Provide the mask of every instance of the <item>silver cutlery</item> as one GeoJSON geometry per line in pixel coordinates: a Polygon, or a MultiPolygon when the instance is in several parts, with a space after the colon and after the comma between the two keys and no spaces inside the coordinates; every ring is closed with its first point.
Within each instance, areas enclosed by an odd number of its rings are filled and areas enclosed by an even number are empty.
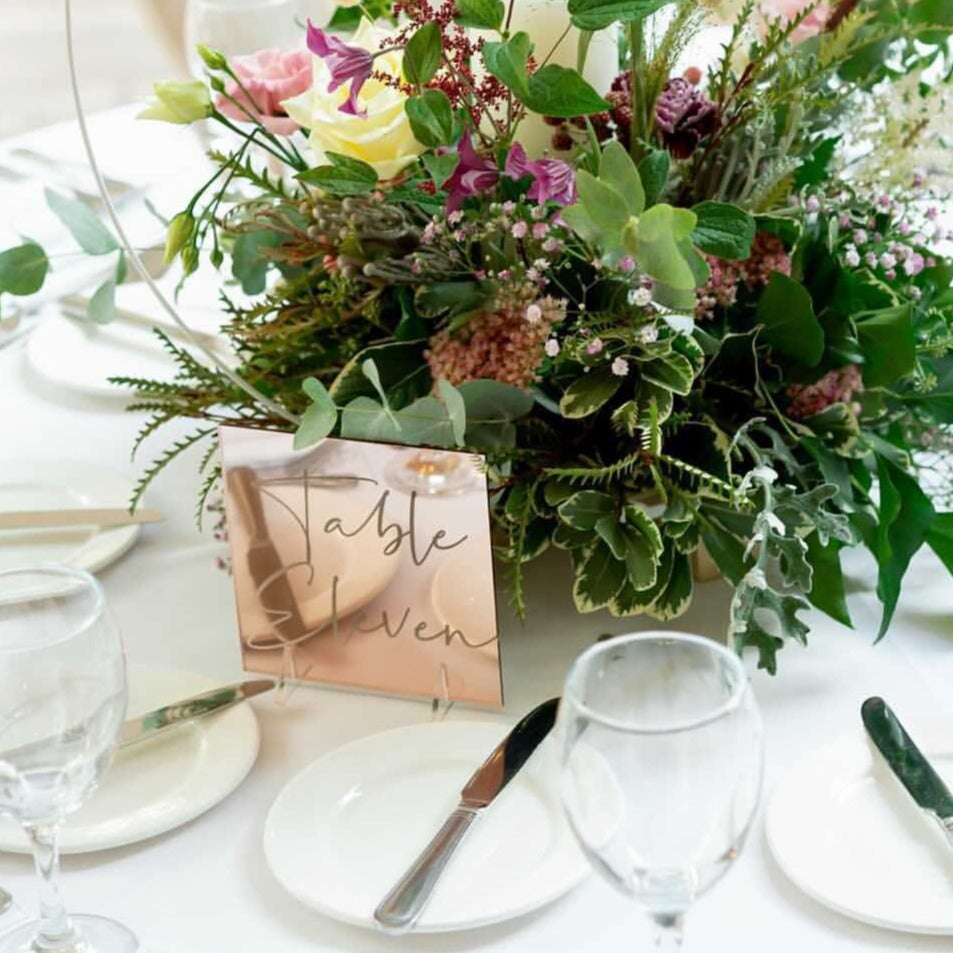
{"type": "MultiPolygon", "coordinates": [[[[52,174],[58,183],[73,191],[76,196],[82,200],[103,204],[95,178],[88,164],[80,160],[59,159],[27,147],[17,147],[0,156],[0,164],[6,159],[6,168],[15,174],[19,173],[24,178],[44,178],[48,180],[52,174]]],[[[142,192],[141,188],[130,182],[103,175],[104,184],[114,202],[120,202],[142,192]]]]}
{"type": "Polygon", "coordinates": [[[411,930],[422,912],[441,875],[472,824],[519,771],[551,730],[557,714],[559,699],[553,698],[539,705],[520,721],[474,773],[461,791],[459,804],[429,844],[374,911],[374,918],[385,932],[397,934],[411,930]]]}
{"type": "MultiPolygon", "coordinates": [[[[158,328],[171,338],[189,343],[187,335],[179,326],[167,320],[123,308],[116,308],[114,314],[115,320],[124,323],[146,328],[158,328]]],[[[66,316],[85,320],[91,296],[81,294],[71,294],[61,300],[61,311],[66,316]]],[[[208,347],[215,347],[219,342],[218,336],[213,333],[189,328],[192,338],[208,347]]]]}
{"type": "Polygon", "coordinates": [[[115,527],[163,521],[165,517],[162,512],[154,509],[141,509],[131,513],[126,508],[77,508],[75,509],[43,510],[29,510],[0,513],[0,530],[6,529],[49,528],[55,527],[86,526],[115,527]]]}
{"type": "Polygon", "coordinates": [[[262,693],[274,689],[277,683],[269,679],[258,679],[246,681],[207,692],[162,707],[142,716],[128,720],[123,725],[120,732],[119,749],[125,748],[152,737],[180,724],[223,710],[262,693]]]}
{"type": "Polygon", "coordinates": [[[953,795],[907,732],[895,714],[881,697],[870,697],[863,703],[861,711],[862,719],[869,736],[883,756],[894,774],[920,808],[939,825],[953,847],[953,795]]]}

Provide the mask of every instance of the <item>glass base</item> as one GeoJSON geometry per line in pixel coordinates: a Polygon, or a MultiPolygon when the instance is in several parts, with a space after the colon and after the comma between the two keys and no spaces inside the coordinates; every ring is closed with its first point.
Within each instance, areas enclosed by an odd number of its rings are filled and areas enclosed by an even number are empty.
{"type": "Polygon", "coordinates": [[[102,917],[87,915],[76,915],[69,917],[77,933],[77,939],[65,946],[49,947],[35,943],[40,922],[32,921],[19,926],[7,933],[0,934],[0,953],[139,953],[140,946],[136,937],[129,929],[114,921],[102,917]]]}

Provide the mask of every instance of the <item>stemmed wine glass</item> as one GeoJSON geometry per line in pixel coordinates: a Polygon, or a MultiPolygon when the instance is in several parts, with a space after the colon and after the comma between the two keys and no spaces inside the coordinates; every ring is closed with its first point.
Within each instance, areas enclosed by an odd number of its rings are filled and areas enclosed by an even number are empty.
{"type": "Polygon", "coordinates": [[[133,953],[139,948],[135,936],[124,926],[99,916],[67,916],[59,893],[57,835],[64,817],[79,808],[95,789],[112,759],[125,713],[127,696],[124,658],[119,636],[107,610],[101,586],[88,573],[65,567],[43,566],[0,572],[0,811],[21,823],[32,845],[39,885],[40,919],[0,936],[0,953],[133,953]]]}
{"type": "Polygon", "coordinates": [[[271,47],[290,48],[301,43],[302,32],[297,22],[298,0],[188,0],[185,13],[184,36],[190,71],[197,77],[204,76],[204,65],[196,49],[198,43],[220,52],[230,59],[235,56],[248,54],[271,47]]]}
{"type": "Polygon", "coordinates": [[[593,646],[576,660],[568,675],[559,714],[562,800],[574,833],[596,870],[644,909],[655,923],[658,947],[676,949],[681,946],[684,915],[691,903],[725,873],[741,851],[760,796],[762,769],[761,721],[741,660],[735,654],[705,638],[678,633],[651,632],[608,639],[593,646]]]}

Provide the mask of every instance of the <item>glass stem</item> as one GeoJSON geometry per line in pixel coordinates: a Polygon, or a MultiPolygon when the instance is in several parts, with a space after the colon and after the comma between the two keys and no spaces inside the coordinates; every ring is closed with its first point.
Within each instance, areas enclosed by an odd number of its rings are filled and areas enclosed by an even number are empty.
{"type": "Polygon", "coordinates": [[[684,915],[680,913],[672,913],[670,914],[653,914],[652,919],[655,929],[655,946],[657,950],[673,953],[682,949],[684,930],[684,915]]]}
{"type": "Polygon", "coordinates": [[[58,843],[58,825],[27,825],[26,830],[32,846],[38,880],[40,917],[39,929],[32,948],[43,953],[65,953],[74,949],[76,937],[75,930],[65,910],[58,885],[59,866],[58,843]]]}

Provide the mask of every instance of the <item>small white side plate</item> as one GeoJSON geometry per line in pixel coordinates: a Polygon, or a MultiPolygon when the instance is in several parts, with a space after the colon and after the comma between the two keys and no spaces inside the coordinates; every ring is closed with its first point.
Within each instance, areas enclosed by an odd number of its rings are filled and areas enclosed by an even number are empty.
{"type": "MultiPolygon", "coordinates": [[[[19,510],[128,507],[133,488],[132,482],[119,474],[96,465],[52,459],[16,459],[5,461],[0,469],[0,512],[19,510]]],[[[133,545],[141,530],[138,525],[102,529],[96,526],[36,529],[0,530],[0,570],[46,562],[56,562],[95,572],[119,558],[133,545]]]]}
{"type": "MultiPolygon", "coordinates": [[[[330,917],[359,926],[374,927],[373,910],[433,836],[456,805],[461,787],[509,729],[501,723],[444,721],[403,727],[360,739],[326,754],[293,779],[275,801],[266,821],[264,844],[267,861],[277,879],[297,899],[330,917]]],[[[555,752],[548,739],[475,823],[440,880],[418,924],[418,932],[444,932],[480,927],[525,914],[558,898],[582,880],[590,869],[565,821],[557,798],[555,752]]]]}
{"type": "MultiPolygon", "coordinates": [[[[235,790],[253,767],[259,747],[259,727],[253,711],[247,703],[187,723],[118,752],[99,789],[77,813],[69,817],[61,832],[60,843],[62,853],[83,853],[129,845],[166,832],[184,824],[213,807],[235,790]]],[[[169,669],[129,665],[130,717],[141,715],[162,706],[218,687],[219,683],[204,676],[169,669]]],[[[5,818],[0,821],[0,850],[21,853],[28,852],[26,838],[19,826],[5,818]]]]}
{"type": "MultiPolygon", "coordinates": [[[[766,831],[770,847],[781,868],[800,889],[826,906],[855,919],[878,926],[913,933],[953,935],[953,851],[935,822],[918,808],[860,728],[854,732],[831,742],[795,766],[775,791],[768,810],[766,831]]],[[[953,788],[953,734],[948,723],[904,717],[906,727],[939,774],[953,788]]]]}

